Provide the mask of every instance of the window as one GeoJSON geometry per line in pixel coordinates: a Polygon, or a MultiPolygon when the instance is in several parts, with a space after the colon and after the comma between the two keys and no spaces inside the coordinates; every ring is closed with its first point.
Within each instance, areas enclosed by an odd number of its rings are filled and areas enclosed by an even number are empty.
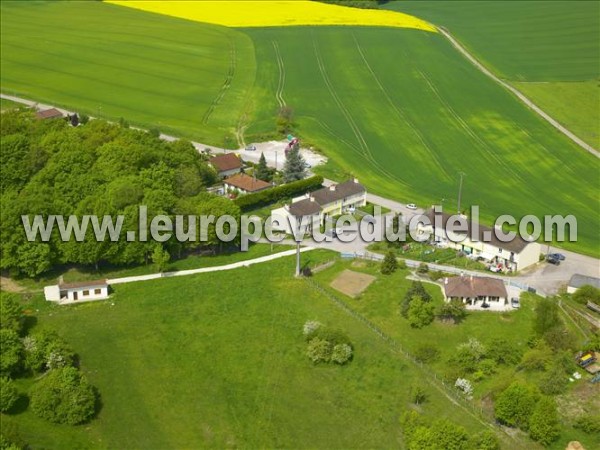
{"type": "Polygon", "coordinates": [[[100,288],[96,288],[94,291],[95,296],[96,295],[100,295],[101,294],[101,290],[100,288]]]}
{"type": "Polygon", "coordinates": [[[83,290],[82,295],[83,296],[89,296],[89,290],[83,290]]]}

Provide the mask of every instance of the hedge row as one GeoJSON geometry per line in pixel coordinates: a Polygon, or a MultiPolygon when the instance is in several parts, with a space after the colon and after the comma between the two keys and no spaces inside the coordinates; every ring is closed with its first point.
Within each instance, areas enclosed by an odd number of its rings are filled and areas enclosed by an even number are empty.
{"type": "Polygon", "coordinates": [[[274,203],[282,199],[298,195],[315,190],[321,187],[324,180],[322,176],[315,175],[309,178],[292,182],[251,194],[243,195],[235,199],[234,202],[244,212],[274,203]]]}

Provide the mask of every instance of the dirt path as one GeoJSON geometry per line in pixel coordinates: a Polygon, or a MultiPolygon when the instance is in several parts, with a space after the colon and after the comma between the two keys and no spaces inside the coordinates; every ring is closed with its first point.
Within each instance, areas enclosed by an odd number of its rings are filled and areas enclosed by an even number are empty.
{"type": "Polygon", "coordinates": [[[499,78],[484,66],[459,43],[447,30],[442,27],[438,27],[439,32],[450,41],[452,45],[483,73],[508,90],[512,93],[527,106],[543,118],[558,130],[582,148],[600,159],[600,152],[579,138],[544,111],[518,90],[505,81],[499,78]]]}
{"type": "Polygon", "coordinates": [[[23,287],[10,278],[2,276],[0,278],[0,288],[5,291],[9,292],[20,293],[26,291],[26,288],[23,287]]]}

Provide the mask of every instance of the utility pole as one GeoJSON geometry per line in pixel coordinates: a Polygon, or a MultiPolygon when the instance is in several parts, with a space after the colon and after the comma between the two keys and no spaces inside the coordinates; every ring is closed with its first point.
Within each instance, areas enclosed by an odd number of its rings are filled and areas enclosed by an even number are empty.
{"type": "Polygon", "coordinates": [[[460,214],[461,212],[461,203],[462,191],[463,181],[463,177],[465,174],[463,171],[459,172],[460,176],[460,180],[458,198],[458,202],[457,209],[458,209],[457,213],[460,214]]]}
{"type": "Polygon", "coordinates": [[[295,276],[298,277],[300,276],[300,243],[298,240],[297,244],[296,253],[296,271],[295,276]]]}

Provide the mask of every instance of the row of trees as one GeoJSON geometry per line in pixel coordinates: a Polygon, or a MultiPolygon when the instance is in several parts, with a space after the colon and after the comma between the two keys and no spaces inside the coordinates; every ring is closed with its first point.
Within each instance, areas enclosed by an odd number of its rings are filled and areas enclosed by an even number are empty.
{"type": "MultiPolygon", "coordinates": [[[[2,113],[0,185],[2,192],[0,267],[14,273],[34,277],[48,270],[54,265],[71,263],[95,266],[103,262],[119,265],[146,263],[156,248],[156,242],[129,242],[125,240],[97,242],[93,239],[91,227],[84,242],[62,242],[56,229],[49,242],[27,242],[20,215],[72,215],[125,216],[123,230],[137,230],[139,221],[139,205],[147,205],[149,218],[163,213],[171,217],[177,214],[228,214],[239,218],[239,208],[226,199],[207,194],[205,188],[218,180],[216,174],[207,162],[208,156],[199,154],[188,141],[166,142],[149,133],[98,120],[91,121],[84,126],[71,127],[64,121],[36,121],[30,111],[14,110],[2,113]]],[[[209,232],[207,242],[178,242],[174,238],[160,245],[172,256],[204,247],[218,248],[220,244],[212,228],[209,232]]]]}

